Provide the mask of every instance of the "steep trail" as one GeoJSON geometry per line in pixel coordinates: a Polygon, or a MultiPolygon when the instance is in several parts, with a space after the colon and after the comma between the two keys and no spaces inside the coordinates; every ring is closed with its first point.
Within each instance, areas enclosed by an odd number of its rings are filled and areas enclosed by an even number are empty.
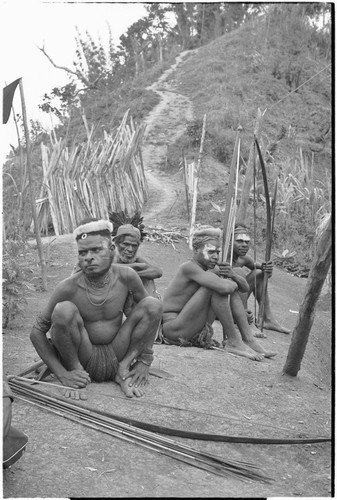
{"type": "Polygon", "coordinates": [[[174,178],[164,173],[164,169],[167,161],[167,152],[169,144],[175,141],[185,130],[186,122],[193,118],[193,107],[188,98],[176,92],[176,81],[174,77],[174,72],[181,64],[186,55],[191,55],[195,51],[185,51],[180,54],[173,65],[161,75],[159,79],[147,88],[156,92],[160,97],[160,101],[145,120],[146,128],[142,150],[143,161],[149,190],[148,200],[144,207],[143,212],[144,221],[146,225],[155,225],[165,219],[176,198],[176,184],[174,178]]]}

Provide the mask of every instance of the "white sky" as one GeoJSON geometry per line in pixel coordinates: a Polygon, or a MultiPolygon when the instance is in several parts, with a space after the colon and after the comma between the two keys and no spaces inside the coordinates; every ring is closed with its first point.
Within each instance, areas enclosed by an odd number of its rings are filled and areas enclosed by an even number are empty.
{"type": "MultiPolygon", "coordinates": [[[[99,2],[91,3],[84,1],[69,3],[65,1],[9,0],[0,0],[1,82],[3,87],[22,76],[28,119],[40,120],[44,125],[49,125],[47,114],[40,111],[37,105],[42,103],[42,97],[54,87],[64,85],[70,81],[65,71],[54,68],[38,48],[44,45],[47,52],[56,64],[72,68],[72,62],[76,59],[75,48],[76,25],[82,35],[87,30],[96,42],[101,39],[103,43],[108,41],[109,34],[108,27],[109,22],[115,45],[118,45],[120,35],[126,32],[128,27],[146,14],[145,6],[140,2],[99,2]]],[[[9,144],[17,145],[17,138],[12,114],[7,123],[1,126],[0,159],[2,164],[10,148],[9,144]]],[[[20,92],[17,86],[14,101],[14,108],[16,113],[21,113],[20,92]]],[[[1,118],[2,116],[2,98],[1,100],[1,118]]]]}

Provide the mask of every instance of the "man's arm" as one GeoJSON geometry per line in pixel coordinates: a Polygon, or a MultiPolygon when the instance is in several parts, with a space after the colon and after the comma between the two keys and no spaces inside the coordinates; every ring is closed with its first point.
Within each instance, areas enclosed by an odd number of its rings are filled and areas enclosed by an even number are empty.
{"type": "Polygon", "coordinates": [[[46,335],[51,326],[51,316],[56,304],[69,299],[67,290],[62,281],[55,289],[47,305],[42,312],[37,317],[30,334],[30,339],[33,345],[40,357],[49,368],[61,382],[67,374],[67,370],[63,366],[59,360],[52,345],[46,335]]]}
{"type": "Polygon", "coordinates": [[[215,273],[214,272],[204,271],[196,264],[191,262],[185,264],[183,271],[185,275],[188,280],[194,281],[200,285],[213,291],[221,295],[225,295],[233,293],[238,289],[238,284],[231,280],[222,278],[215,273]]]}
{"type": "Polygon", "coordinates": [[[137,272],[139,277],[141,278],[150,279],[148,280],[160,278],[162,275],[162,270],[158,267],[152,264],[151,264],[143,258],[141,257],[137,257],[135,262],[126,264],[137,272]]]}
{"type": "Polygon", "coordinates": [[[126,273],[126,277],[129,290],[131,291],[134,299],[136,303],[140,302],[143,298],[150,296],[150,295],[145,288],[138,274],[133,268],[130,269],[128,264],[127,266],[125,266],[126,273]]]}
{"type": "Polygon", "coordinates": [[[246,255],[242,260],[242,262],[239,267],[246,267],[251,270],[258,269],[256,270],[261,270],[268,275],[269,279],[272,275],[273,269],[273,265],[272,261],[266,262],[268,263],[262,262],[264,263],[255,262],[254,264],[254,260],[251,257],[246,255]]]}
{"type": "Polygon", "coordinates": [[[220,272],[220,277],[230,279],[237,283],[239,291],[242,292],[249,292],[250,288],[248,283],[244,277],[236,273],[229,263],[225,262],[223,262],[218,265],[220,272]]]}

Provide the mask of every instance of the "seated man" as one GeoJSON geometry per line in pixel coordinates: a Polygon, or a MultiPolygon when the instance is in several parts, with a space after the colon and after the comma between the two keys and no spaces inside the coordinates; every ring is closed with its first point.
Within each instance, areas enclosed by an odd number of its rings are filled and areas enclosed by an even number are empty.
{"type": "Polygon", "coordinates": [[[250,290],[245,279],[235,273],[227,263],[219,264],[219,271],[215,271],[220,253],[220,229],[208,228],[196,231],[192,240],[193,252],[193,258],[189,261],[182,264],[165,292],[163,302],[163,335],[171,343],[180,345],[182,340],[192,340],[208,324],[212,324],[216,317],[222,324],[224,342],[227,338],[226,348],[228,352],[254,360],[259,361],[265,357],[273,357],[276,353],[266,351],[252,335],[238,290],[246,291],[250,290]],[[234,320],[238,326],[239,332],[235,327],[234,320]]]}
{"type": "MultiPolygon", "coordinates": [[[[124,264],[135,270],[142,281],[144,287],[150,295],[156,298],[161,298],[156,288],[154,280],[162,276],[162,270],[158,267],[150,263],[138,255],[137,254],[141,241],[141,233],[139,229],[131,224],[124,224],[118,227],[117,233],[113,240],[116,246],[116,251],[114,261],[113,263],[124,264]]],[[[127,316],[133,305],[133,301],[132,296],[129,296],[128,302],[125,307],[124,312],[127,316]]]]}
{"type": "MultiPolygon", "coordinates": [[[[143,396],[142,386],[148,381],[149,368],[153,359],[152,347],[162,312],[161,302],[148,294],[136,272],[128,267],[112,263],[115,252],[111,238],[112,226],[110,221],[94,219],[79,226],[74,232],[78,249],[78,260],[81,271],[73,274],[58,284],[51,296],[48,303],[32,328],[30,338],[39,355],[63,385],[77,389],[85,388],[91,380],[99,382],[113,380],[117,382],[127,397],[143,396]],[[131,291],[135,304],[127,319],[123,323],[123,307],[131,291]],[[46,335],[50,331],[51,343],[46,335]]],[[[74,397],[72,390],[65,394],[74,397]]]]}
{"type": "MultiPolygon", "coordinates": [[[[272,261],[265,263],[254,263],[254,261],[247,253],[249,249],[250,238],[248,230],[246,226],[240,223],[236,223],[234,231],[233,256],[233,261],[232,265],[238,273],[240,272],[239,268],[247,268],[251,271],[247,273],[243,271],[242,274],[248,282],[250,292],[241,294],[245,309],[247,309],[248,298],[252,292],[255,294],[255,281],[256,283],[256,298],[260,307],[262,293],[263,277],[265,272],[267,274],[269,279],[272,275],[273,265],[272,261]]],[[[263,325],[265,329],[278,331],[290,335],[291,331],[278,323],[271,312],[269,297],[267,291],[265,299],[263,325]]],[[[258,329],[253,334],[258,337],[266,337],[258,329]]]]}

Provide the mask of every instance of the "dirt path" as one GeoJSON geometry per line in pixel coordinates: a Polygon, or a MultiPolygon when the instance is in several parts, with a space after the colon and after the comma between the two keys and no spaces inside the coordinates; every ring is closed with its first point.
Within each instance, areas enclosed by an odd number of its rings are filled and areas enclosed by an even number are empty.
{"type": "Polygon", "coordinates": [[[167,216],[167,212],[174,203],[177,196],[176,188],[177,184],[173,177],[163,173],[167,159],[167,146],[174,141],[184,132],[187,121],[193,119],[193,111],[191,102],[184,96],[175,92],[175,82],[172,76],[187,55],[191,55],[191,51],[181,53],[177,58],[175,64],[165,71],[157,81],[147,89],[157,92],[161,100],[148,116],[145,121],[146,129],[142,150],[142,154],[149,188],[149,199],[143,210],[144,222],[148,225],[154,225],[167,216]]]}
{"type": "MultiPolygon", "coordinates": [[[[244,482],[232,477],[222,478],[94,430],[17,400],[14,406],[13,423],[30,437],[26,453],[12,468],[4,472],[3,493],[5,498],[68,497],[86,498],[105,497],[241,497],[331,497],[331,448],[329,443],[300,445],[264,445],[217,443],[177,439],[182,443],[222,457],[249,462],[261,468],[274,481],[268,485],[252,481],[244,482]]],[[[298,437],[308,435],[329,436],[331,432],[331,305],[323,301],[319,304],[299,376],[291,380],[281,376],[290,343],[290,336],[274,332],[267,332],[267,339],[261,340],[265,348],[279,352],[275,359],[266,359],[259,363],[217,351],[161,345],[154,345],[154,366],[172,374],[170,380],[153,377],[144,397],[139,400],[124,398],[116,383],[90,384],[88,390],[89,398],[85,406],[102,410],[110,413],[179,429],[254,437],[298,437]]],[[[164,164],[168,141],[183,129],[186,118],[192,116],[190,103],[174,92],[173,68],[153,86],[163,99],[149,117],[147,133],[143,154],[150,190],[149,202],[144,213],[145,225],[168,224],[167,215],[176,197],[177,182],[157,170],[164,164]]],[[[24,316],[18,318],[3,334],[4,374],[18,374],[39,359],[29,340],[29,333],[37,313],[46,303],[56,283],[70,275],[76,257],[76,246],[71,234],[43,240],[48,252],[48,293],[38,289],[27,291],[27,304],[24,316]]],[[[295,326],[306,282],[276,269],[269,286],[275,317],[291,328],[295,326]]],[[[175,247],[144,241],[141,255],[162,265],[164,273],[157,285],[162,295],[179,265],[190,257],[188,246],[183,239],[175,247]]],[[[24,256],[31,270],[31,283],[39,283],[39,269],[36,249],[33,245],[24,256]]],[[[215,323],[215,337],[221,341],[221,328],[215,323]]],[[[50,393],[61,394],[57,388],[50,393]]]]}

